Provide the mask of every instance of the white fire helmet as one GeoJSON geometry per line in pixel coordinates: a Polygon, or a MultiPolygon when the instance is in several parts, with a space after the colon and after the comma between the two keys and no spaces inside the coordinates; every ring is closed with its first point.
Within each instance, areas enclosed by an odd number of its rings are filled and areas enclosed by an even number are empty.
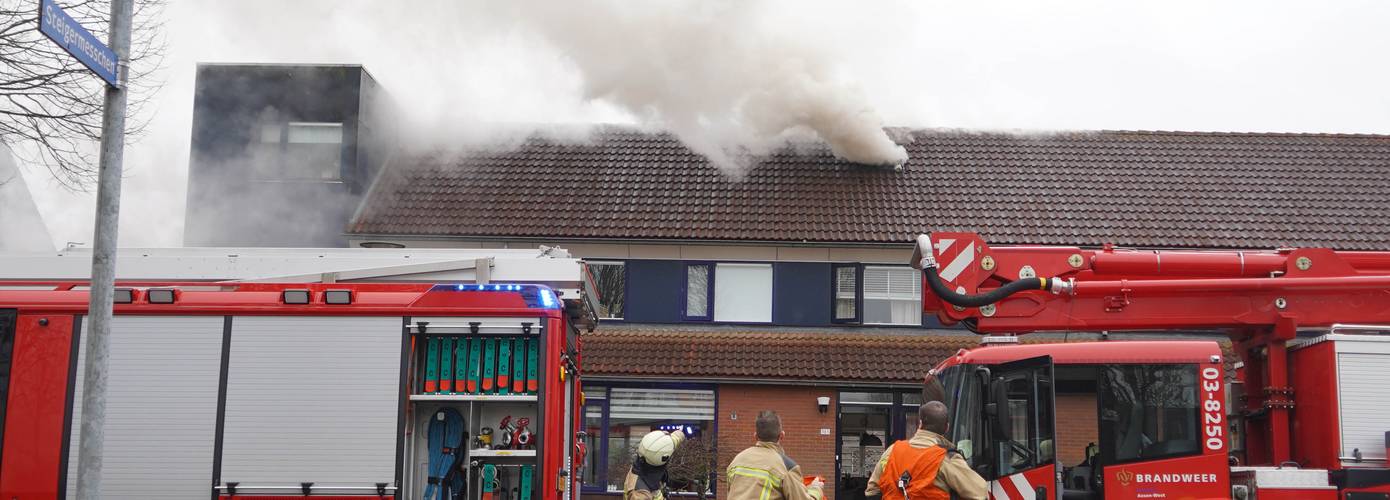
{"type": "Polygon", "coordinates": [[[669,463],[670,459],[676,448],[684,438],[684,434],[679,431],[668,434],[666,431],[651,431],[640,440],[638,447],[638,454],[649,464],[655,466],[663,466],[669,463]]]}

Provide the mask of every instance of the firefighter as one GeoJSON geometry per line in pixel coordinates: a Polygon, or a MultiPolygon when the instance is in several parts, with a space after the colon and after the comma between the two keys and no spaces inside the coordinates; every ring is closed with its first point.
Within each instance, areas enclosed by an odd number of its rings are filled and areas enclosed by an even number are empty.
{"type": "Polygon", "coordinates": [[[787,456],[779,443],[784,435],[780,418],[774,411],[762,411],[755,421],[756,444],[741,452],[732,460],[727,469],[729,500],[822,500],[823,481],[817,478],[809,485],[805,484],[800,466],[787,456]]]}
{"type": "Polygon", "coordinates": [[[678,430],[669,433],[658,430],[647,433],[639,443],[633,460],[633,464],[626,476],[624,483],[624,500],[664,500],[667,483],[667,466],[676,449],[685,438],[684,432],[678,430]]]}
{"type": "Polygon", "coordinates": [[[987,482],[972,469],[944,435],[948,428],[948,408],[939,401],[931,401],[919,407],[919,429],[908,442],[898,441],[885,450],[870,478],[865,493],[866,497],[875,500],[944,500],[955,497],[967,500],[985,500],[988,496],[987,482]],[[902,487],[898,484],[905,474],[909,479],[902,487]]]}

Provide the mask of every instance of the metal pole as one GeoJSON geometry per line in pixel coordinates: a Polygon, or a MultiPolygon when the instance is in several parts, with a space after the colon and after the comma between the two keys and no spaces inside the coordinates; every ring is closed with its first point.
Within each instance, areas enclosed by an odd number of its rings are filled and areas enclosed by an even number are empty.
{"type": "Polygon", "coordinates": [[[79,500],[96,500],[101,498],[101,483],[111,320],[113,313],[113,303],[119,206],[127,100],[128,62],[134,0],[111,0],[109,46],[117,54],[120,87],[106,86],[104,104],[89,308],[85,336],[85,360],[76,495],[79,500]]]}

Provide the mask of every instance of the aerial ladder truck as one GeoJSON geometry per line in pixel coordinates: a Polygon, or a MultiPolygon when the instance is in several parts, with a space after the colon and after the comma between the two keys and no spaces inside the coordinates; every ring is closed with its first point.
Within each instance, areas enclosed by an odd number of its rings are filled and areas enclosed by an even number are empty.
{"type": "Polygon", "coordinates": [[[1390,252],[1340,251],[1318,248],[1241,251],[1149,250],[1052,246],[990,246],[976,233],[940,232],[917,237],[911,264],[922,271],[924,313],[984,335],[981,347],[962,351],[938,364],[925,378],[924,397],[946,401],[953,413],[950,435],[963,455],[989,482],[993,499],[1247,498],[1270,499],[1296,498],[1361,500],[1390,498],[1386,450],[1390,440],[1390,334],[1390,288],[1390,252]],[[1225,333],[1230,351],[1214,340],[1124,341],[1124,332],[1225,333]],[[1093,332],[1110,341],[1034,343],[1020,335],[1032,332],[1093,332]],[[1070,431],[1058,434],[1059,421],[1070,431]]]}

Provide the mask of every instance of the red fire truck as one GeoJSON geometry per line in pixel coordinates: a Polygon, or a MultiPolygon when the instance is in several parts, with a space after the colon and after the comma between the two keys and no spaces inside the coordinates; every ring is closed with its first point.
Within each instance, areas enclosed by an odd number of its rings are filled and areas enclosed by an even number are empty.
{"type": "Polygon", "coordinates": [[[974,233],[937,233],[919,237],[911,263],[924,272],[924,311],[949,324],[959,323],[985,336],[981,347],[962,351],[938,365],[928,376],[924,396],[945,401],[954,413],[951,436],[964,456],[989,482],[993,499],[1247,498],[1251,499],[1390,499],[1390,471],[1385,463],[1390,436],[1390,343],[1390,327],[1372,326],[1390,324],[1390,253],[1335,251],[1315,248],[1268,251],[1156,251],[1125,249],[1028,246],[990,247],[974,233]],[[1216,341],[1121,341],[1123,331],[1226,332],[1236,359],[1229,359],[1216,341]],[[1108,341],[1037,344],[1020,342],[1017,334],[1040,332],[1101,332],[1108,341]]]}
{"type": "MultiPolygon", "coordinates": [[[[581,261],[552,253],[359,250],[130,251],[118,279],[108,372],[102,497],[135,499],[408,498],[488,500],[570,500],[578,489],[576,469],[582,461],[579,334],[596,323],[591,279],[581,261]],[[143,281],[156,271],[184,281],[143,281]]],[[[81,273],[87,257],[8,259],[0,285],[0,409],[0,499],[65,499],[74,495],[81,413],[88,290],[81,281],[20,281],[20,272],[61,277],[81,273]]]]}

